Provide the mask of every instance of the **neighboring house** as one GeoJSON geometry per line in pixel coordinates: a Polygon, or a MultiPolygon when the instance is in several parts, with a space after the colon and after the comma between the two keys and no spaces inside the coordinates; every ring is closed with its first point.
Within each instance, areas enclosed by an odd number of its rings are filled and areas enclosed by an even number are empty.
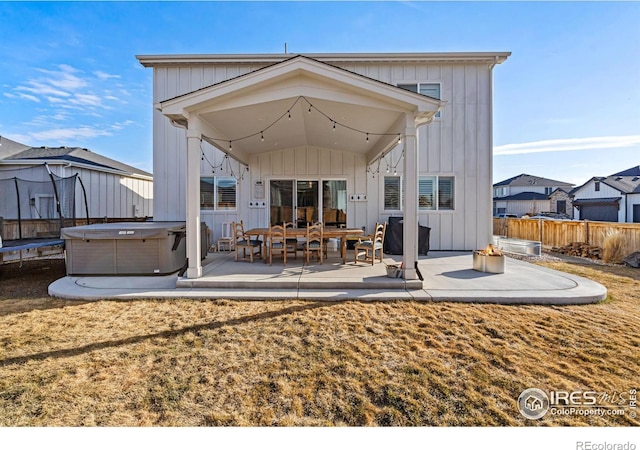
{"type": "Polygon", "coordinates": [[[515,214],[519,217],[526,215],[534,215],[544,212],[570,213],[571,209],[568,194],[573,187],[570,183],[525,174],[521,174],[493,185],[493,210],[494,216],[507,213],[515,214]]]}
{"type": "Polygon", "coordinates": [[[640,223],[640,165],[606,177],[593,177],[581,186],[574,189],[571,193],[576,218],[583,220],[618,222],[631,222],[640,223]]]}
{"type": "MultiPolygon", "coordinates": [[[[21,219],[58,218],[50,183],[49,169],[55,176],[65,178],[77,175],[82,182],[75,185],[75,217],[84,219],[87,215],[84,198],[86,192],[89,217],[93,219],[149,217],[153,216],[153,177],[149,173],[92,152],[84,148],[68,147],[30,147],[15,143],[10,147],[5,144],[7,139],[3,138],[0,148],[0,180],[10,180],[14,178],[41,183],[44,192],[38,193],[36,187],[21,208],[21,219]]],[[[0,205],[0,216],[10,220],[18,218],[16,202],[3,201],[0,205]]],[[[24,191],[19,194],[24,197],[24,191]]]]}
{"type": "Polygon", "coordinates": [[[243,221],[246,228],[265,227],[275,222],[292,221],[299,227],[317,219],[372,231],[376,222],[387,222],[391,216],[403,216],[404,278],[416,279],[418,224],[430,227],[430,248],[434,250],[471,250],[485,247],[491,242],[492,104],[492,69],[506,60],[511,53],[455,53],[191,55],[136,56],[143,66],[153,68],[154,135],[154,220],[187,220],[187,278],[201,277],[199,222],[206,222],[218,239],[224,222],[243,221]]]}

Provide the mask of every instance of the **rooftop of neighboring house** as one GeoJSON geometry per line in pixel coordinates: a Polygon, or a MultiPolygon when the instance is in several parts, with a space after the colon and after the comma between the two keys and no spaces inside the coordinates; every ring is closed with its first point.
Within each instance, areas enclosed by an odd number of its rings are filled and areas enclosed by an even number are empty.
{"type": "Polygon", "coordinates": [[[547,200],[549,197],[549,195],[541,193],[533,192],[521,192],[516,194],[502,197],[494,197],[494,200],[507,201],[514,201],[518,200],[522,201],[529,200],[547,200]]]}
{"type": "Polygon", "coordinates": [[[636,166],[622,171],[606,177],[593,177],[582,185],[573,189],[569,195],[573,195],[583,187],[593,181],[598,181],[615,189],[625,194],[640,193],[640,166],[636,166]]]}
{"type": "Polygon", "coordinates": [[[36,161],[43,162],[64,161],[70,163],[82,164],[98,168],[114,170],[130,175],[136,175],[144,177],[152,177],[151,173],[139,169],[93,152],[85,148],[75,147],[24,147],[6,155],[0,150],[0,162],[36,161]]]}
{"type": "Polygon", "coordinates": [[[611,177],[620,176],[640,176],[640,165],[622,171],[614,174],[610,175],[611,177]]]}
{"type": "Polygon", "coordinates": [[[29,146],[9,139],[1,135],[0,136],[0,160],[7,158],[11,156],[24,150],[29,148],[29,146]]]}
{"type": "Polygon", "coordinates": [[[504,180],[493,185],[493,187],[506,186],[532,186],[555,187],[567,187],[570,189],[573,185],[570,183],[526,174],[521,174],[505,180],[504,180]]]}

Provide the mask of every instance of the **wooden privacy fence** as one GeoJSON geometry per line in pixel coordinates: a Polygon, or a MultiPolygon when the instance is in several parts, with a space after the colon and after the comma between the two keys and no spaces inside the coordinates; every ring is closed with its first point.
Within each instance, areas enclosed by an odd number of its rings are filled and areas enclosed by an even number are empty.
{"type": "Polygon", "coordinates": [[[574,242],[584,242],[594,246],[602,247],[604,239],[609,232],[619,232],[624,236],[628,252],[640,251],[640,223],[625,223],[590,221],[568,221],[536,219],[493,218],[493,235],[527,240],[540,241],[543,247],[561,247],[574,242]]]}

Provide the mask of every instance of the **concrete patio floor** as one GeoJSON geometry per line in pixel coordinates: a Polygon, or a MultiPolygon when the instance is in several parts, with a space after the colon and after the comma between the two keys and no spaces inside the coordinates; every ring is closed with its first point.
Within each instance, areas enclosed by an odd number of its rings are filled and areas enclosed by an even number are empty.
{"type": "Polygon", "coordinates": [[[594,303],[606,298],[607,292],[602,285],[581,277],[549,269],[511,258],[506,258],[505,274],[484,273],[472,270],[472,252],[441,252],[433,251],[419,260],[418,267],[425,281],[387,277],[386,264],[398,264],[399,257],[385,255],[384,263],[372,265],[350,261],[343,265],[337,253],[332,253],[322,266],[315,261],[307,266],[299,255],[297,260],[289,258],[286,266],[279,260],[270,265],[258,260],[253,263],[243,261],[235,262],[233,253],[210,253],[203,263],[203,278],[187,279],[176,274],[164,276],[120,276],[86,277],[70,276],[57,280],[49,286],[49,294],[55,297],[86,300],[152,298],[263,299],[307,299],[333,301],[350,299],[369,300],[402,300],[480,302],[514,304],[577,304],[594,303]]]}

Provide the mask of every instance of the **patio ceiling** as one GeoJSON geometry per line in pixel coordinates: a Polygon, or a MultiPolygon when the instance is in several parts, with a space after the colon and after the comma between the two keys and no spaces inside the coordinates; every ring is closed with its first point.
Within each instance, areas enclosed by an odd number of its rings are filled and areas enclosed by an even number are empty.
{"type": "Polygon", "coordinates": [[[406,126],[405,114],[415,115],[417,123],[430,121],[445,102],[408,91],[302,56],[298,56],[264,68],[157,104],[157,108],[177,125],[200,128],[204,140],[246,164],[252,155],[283,149],[307,146],[366,154],[369,162],[396,144],[399,134],[403,134],[406,126]]]}

